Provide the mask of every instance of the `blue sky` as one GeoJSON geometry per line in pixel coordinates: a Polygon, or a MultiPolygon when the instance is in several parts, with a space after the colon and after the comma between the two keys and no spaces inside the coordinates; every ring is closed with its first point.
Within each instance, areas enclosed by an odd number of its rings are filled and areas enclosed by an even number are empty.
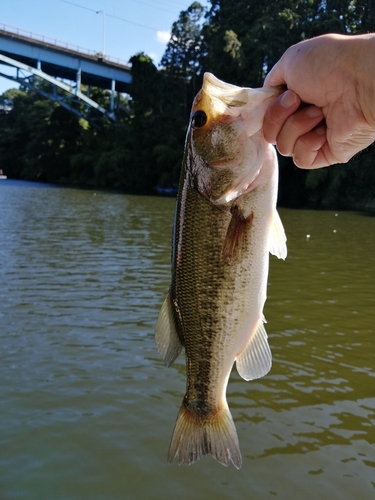
{"type": "MultiPolygon", "coordinates": [[[[3,24],[55,39],[98,52],[103,51],[103,32],[105,53],[113,57],[119,58],[126,62],[134,55],[139,52],[143,52],[151,56],[157,65],[164,52],[172,24],[177,20],[180,12],[187,9],[194,0],[31,0],[0,0],[0,29],[3,24]]],[[[0,77],[0,95],[8,88],[16,86],[11,80],[0,77]]],[[[200,0],[201,4],[205,6],[209,5],[208,0],[200,0]]]]}

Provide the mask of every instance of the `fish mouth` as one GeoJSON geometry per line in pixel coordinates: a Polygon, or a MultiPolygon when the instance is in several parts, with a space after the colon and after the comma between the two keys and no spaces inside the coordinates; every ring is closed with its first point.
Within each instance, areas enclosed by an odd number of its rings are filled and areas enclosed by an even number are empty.
{"type": "Polygon", "coordinates": [[[248,94],[246,89],[227,83],[222,81],[217,78],[211,73],[206,72],[204,75],[203,90],[209,93],[214,97],[218,98],[226,105],[230,107],[241,107],[247,104],[248,100],[248,94]]]}
{"type": "Polygon", "coordinates": [[[270,100],[280,93],[280,89],[259,89],[243,88],[223,82],[210,73],[205,73],[202,89],[200,94],[202,103],[212,108],[210,127],[205,131],[208,135],[197,134],[196,141],[197,150],[203,160],[206,167],[202,173],[202,178],[199,184],[206,197],[217,206],[225,206],[242,196],[257,188],[260,183],[259,177],[261,172],[265,153],[265,142],[262,131],[263,116],[270,100]]]}

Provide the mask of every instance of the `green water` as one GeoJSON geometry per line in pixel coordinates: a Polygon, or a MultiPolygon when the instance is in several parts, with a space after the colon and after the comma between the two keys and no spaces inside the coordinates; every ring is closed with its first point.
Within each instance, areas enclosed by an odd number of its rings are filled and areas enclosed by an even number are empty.
{"type": "Polygon", "coordinates": [[[375,218],[361,213],[279,210],[288,236],[288,259],[284,262],[272,257],[265,315],[273,359],[272,371],[260,380],[245,383],[234,370],[228,386],[228,400],[237,427],[243,458],[242,470],[223,467],[207,456],[189,468],[165,463],[169,441],[185,387],[183,356],[169,369],[158,358],[153,339],[154,324],[169,284],[171,227],[175,200],[54,187],[6,180],[0,184],[0,499],[44,500],[193,499],[372,499],[375,493],[375,218]]]}

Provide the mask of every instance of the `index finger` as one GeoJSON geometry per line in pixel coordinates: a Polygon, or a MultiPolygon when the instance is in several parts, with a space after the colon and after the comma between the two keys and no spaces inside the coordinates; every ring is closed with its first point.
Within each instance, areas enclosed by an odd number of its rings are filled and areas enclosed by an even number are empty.
{"type": "Polygon", "coordinates": [[[298,95],[294,92],[290,90],[286,90],[283,94],[274,100],[268,107],[266,111],[263,123],[263,131],[264,137],[269,143],[275,144],[278,136],[287,119],[297,110],[300,105],[301,101],[298,95]]]}

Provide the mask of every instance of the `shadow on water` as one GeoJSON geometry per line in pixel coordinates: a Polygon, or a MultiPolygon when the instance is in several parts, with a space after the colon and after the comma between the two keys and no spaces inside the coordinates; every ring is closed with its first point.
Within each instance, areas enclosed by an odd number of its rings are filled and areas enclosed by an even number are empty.
{"type": "Polygon", "coordinates": [[[183,356],[168,370],[159,358],[153,341],[153,328],[170,279],[170,247],[174,199],[133,196],[98,191],[25,185],[14,181],[0,187],[0,260],[0,337],[1,343],[0,386],[0,497],[6,499],[162,499],[175,496],[182,499],[305,498],[373,498],[375,487],[375,352],[373,347],[375,316],[375,219],[358,213],[280,209],[288,238],[288,257],[284,263],[272,257],[265,314],[273,359],[272,371],[264,378],[250,382],[241,381],[234,368],[228,388],[228,399],[238,431],[244,462],[241,471],[221,466],[208,456],[190,468],[166,464],[166,455],[175,419],[184,393],[185,373],[183,356]]]}

